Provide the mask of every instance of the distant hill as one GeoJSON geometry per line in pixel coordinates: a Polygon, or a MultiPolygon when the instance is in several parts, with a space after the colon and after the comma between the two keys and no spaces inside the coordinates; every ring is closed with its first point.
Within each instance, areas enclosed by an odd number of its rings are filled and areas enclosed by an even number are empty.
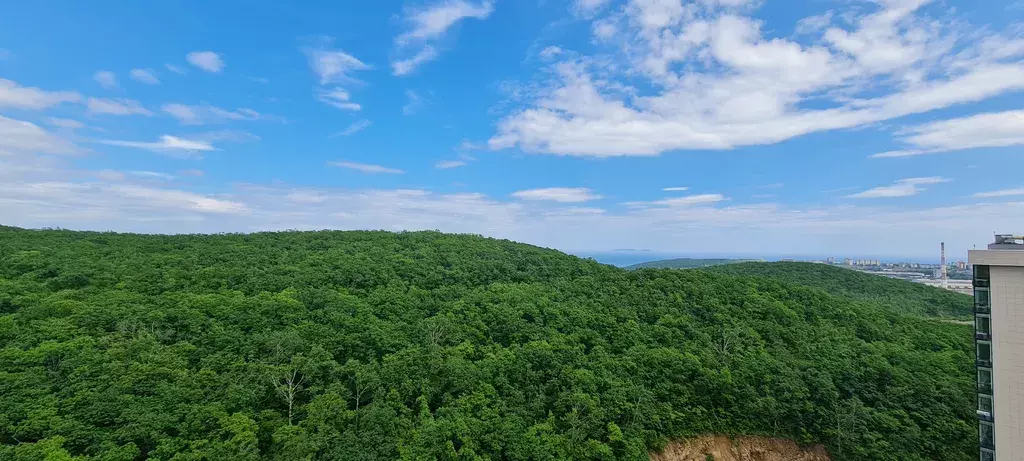
{"type": "Polygon", "coordinates": [[[876,302],[884,307],[906,313],[934,317],[965,318],[971,316],[972,298],[967,295],[907,281],[869,274],[849,269],[822,264],[795,262],[777,262],[769,263],[757,262],[714,266],[703,270],[719,274],[762,277],[821,289],[836,296],[876,302]]]}
{"type": "Polygon", "coordinates": [[[641,263],[625,267],[625,269],[631,270],[645,268],[658,268],[681,269],[699,268],[713,266],[750,262],[758,262],[761,260],[741,259],[706,259],[684,258],[660,260],[641,263]]]}

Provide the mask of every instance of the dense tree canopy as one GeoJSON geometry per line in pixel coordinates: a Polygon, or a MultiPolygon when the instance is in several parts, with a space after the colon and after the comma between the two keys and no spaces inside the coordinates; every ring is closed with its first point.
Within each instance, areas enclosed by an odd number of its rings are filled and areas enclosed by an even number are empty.
{"type": "Polygon", "coordinates": [[[650,270],[628,271],[513,242],[432,232],[295,232],[242,235],[160,236],[0,228],[0,459],[177,460],[352,460],[433,459],[484,460],[642,459],[670,439],[709,433],[767,435],[824,443],[839,460],[967,460],[976,455],[971,341],[966,327],[905,315],[868,302],[854,302],[814,289],[763,278],[744,278],[698,271],[650,270]]]}
{"type": "Polygon", "coordinates": [[[971,316],[972,300],[970,296],[921,284],[870,274],[844,268],[820,264],[797,262],[749,262],[740,264],[711,267],[704,269],[715,273],[735,275],[764,277],[817,288],[839,297],[870,301],[889,309],[910,314],[936,317],[967,318],[971,316]]]}

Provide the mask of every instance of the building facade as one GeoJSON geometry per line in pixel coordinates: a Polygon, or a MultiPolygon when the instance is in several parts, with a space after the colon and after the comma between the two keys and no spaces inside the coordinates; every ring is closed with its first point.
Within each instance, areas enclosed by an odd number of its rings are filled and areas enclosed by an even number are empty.
{"type": "Polygon", "coordinates": [[[979,432],[981,450],[980,461],[995,461],[997,455],[1001,461],[1024,461],[1024,238],[1015,236],[996,236],[996,243],[989,245],[987,250],[970,250],[969,263],[974,266],[975,328],[979,432]]]}

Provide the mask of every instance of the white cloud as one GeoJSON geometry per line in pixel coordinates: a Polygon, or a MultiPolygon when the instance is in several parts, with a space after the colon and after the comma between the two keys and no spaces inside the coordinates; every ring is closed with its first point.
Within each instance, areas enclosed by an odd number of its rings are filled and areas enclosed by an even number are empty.
{"type": "Polygon", "coordinates": [[[1024,144],[1024,109],[1003,112],[978,114],[959,118],[939,121],[912,127],[902,132],[901,140],[913,147],[905,150],[885,152],[872,155],[876,158],[899,157],[986,147],[1006,147],[1024,144]]]}
{"type": "Polygon", "coordinates": [[[662,189],[664,191],[686,191],[690,189],[690,187],[667,187],[662,189]]]}
{"type": "Polygon", "coordinates": [[[172,175],[164,173],[149,171],[132,171],[131,174],[135,176],[151,179],[166,181],[171,181],[177,178],[172,175]]]}
{"type": "Polygon", "coordinates": [[[78,93],[70,91],[60,91],[52,92],[33,87],[27,87],[19,86],[16,82],[0,78],[0,107],[33,110],[43,110],[67,102],[79,102],[82,98],[78,93]]]}
{"type": "Polygon", "coordinates": [[[402,109],[404,115],[412,115],[419,111],[424,104],[422,97],[416,92],[412,90],[406,90],[405,94],[407,99],[406,103],[402,109]]]}
{"type": "Polygon", "coordinates": [[[93,75],[93,79],[98,83],[105,89],[114,89],[118,87],[118,82],[116,76],[112,71],[98,71],[93,75]]]}
{"type": "Polygon", "coordinates": [[[49,117],[47,119],[47,123],[53,126],[60,128],[69,129],[69,130],[80,129],[85,126],[83,123],[76,120],[63,118],[49,117]]]}
{"type": "Polygon", "coordinates": [[[253,121],[267,118],[254,110],[246,108],[240,108],[233,111],[205,104],[201,105],[187,105],[174,103],[172,104],[166,104],[161,107],[162,111],[175,118],[184,125],[200,125],[214,123],[221,123],[229,121],[253,121]]]}
{"type": "Polygon", "coordinates": [[[925,190],[921,185],[929,185],[942,183],[950,181],[948,179],[940,177],[919,177],[902,179],[889,186],[882,186],[846,196],[848,198],[888,198],[914,196],[925,190]]]}
{"type": "Polygon", "coordinates": [[[520,104],[500,120],[490,144],[495,150],[516,147],[529,152],[585,156],[658,155],[667,151],[691,149],[723,150],[744,146],[772,144],[810,133],[859,127],[886,120],[982,100],[1024,88],[1024,64],[1018,61],[1013,40],[978,28],[968,29],[958,20],[935,17],[918,8],[922,2],[880,2],[871,10],[853,8],[836,14],[850,20],[795,39],[766,37],[762,30],[779,28],[740,14],[747,9],[728,7],[721,2],[667,2],[644,0],[595,19],[594,25],[621,31],[607,34],[608,43],[599,54],[581,57],[567,56],[523,86],[526,104],[520,104]]]}
{"type": "Polygon", "coordinates": [[[165,64],[165,68],[170,71],[177,74],[181,75],[185,75],[186,71],[180,67],[175,65],[169,64],[165,64]]]}
{"type": "Polygon", "coordinates": [[[289,201],[301,204],[317,204],[322,203],[328,199],[328,195],[321,192],[309,190],[297,190],[287,194],[286,197],[289,201]]]}
{"type": "Polygon", "coordinates": [[[640,209],[654,207],[687,207],[703,205],[708,205],[720,202],[726,200],[726,197],[720,194],[700,194],[696,195],[669,198],[648,202],[627,202],[626,205],[632,208],[638,208],[640,209]]]}
{"type": "Polygon", "coordinates": [[[573,4],[573,10],[575,14],[584,17],[589,17],[608,4],[611,0],[575,0],[573,4]]]}
{"type": "Polygon", "coordinates": [[[187,54],[186,59],[190,64],[207,72],[218,73],[222,71],[225,65],[221,56],[217,53],[210,51],[195,51],[187,54]]]}
{"type": "Polygon", "coordinates": [[[456,168],[467,165],[467,162],[463,160],[443,160],[435,163],[435,168],[442,169],[449,169],[456,168]]]}
{"type": "Polygon", "coordinates": [[[81,151],[75,145],[68,141],[52,134],[32,123],[0,116],[0,152],[9,151],[31,153],[64,154],[72,154],[81,151]]]}
{"type": "Polygon", "coordinates": [[[89,98],[87,102],[88,113],[95,114],[126,115],[136,115],[153,116],[152,112],[142,106],[138,101],[122,98],[107,99],[99,98],[89,98]]]}
{"type": "Polygon", "coordinates": [[[27,164],[16,175],[4,176],[13,168],[0,156],[0,213],[8,225],[158,233],[239,232],[296,229],[336,229],[441,230],[445,232],[480,234],[566,250],[589,251],[623,248],[648,248],[656,252],[729,254],[738,257],[765,257],[769,254],[835,255],[856,254],[914,258],[935,257],[933,243],[919,237],[941,227],[948,248],[964,249],[990,242],[992,229],[1024,228],[1024,202],[973,203],[912,209],[902,206],[867,205],[787,206],[771,203],[724,205],[720,202],[693,206],[653,206],[613,211],[549,201],[499,200],[480,193],[441,194],[423,190],[311,188],[285,185],[236,185],[216,194],[166,187],[120,188],[83,179],[89,171],[57,171],[47,164],[26,179],[27,164]]]}
{"type": "Polygon", "coordinates": [[[398,76],[408,75],[421,65],[432,60],[436,59],[439,55],[438,51],[432,46],[426,45],[421,50],[411,57],[407,59],[394,61],[391,63],[392,67],[393,75],[398,76]]]}
{"type": "Polygon", "coordinates": [[[590,201],[599,199],[602,197],[593,193],[590,189],[584,188],[574,188],[554,187],[552,188],[543,188],[517,191],[510,195],[514,197],[525,200],[540,201],[551,201],[565,203],[576,203],[590,201]]]}
{"type": "Polygon", "coordinates": [[[396,54],[402,56],[412,56],[392,60],[392,67],[394,75],[400,76],[409,74],[422,64],[436,59],[440,53],[433,44],[443,38],[451,28],[464,19],[474,19],[483,20],[490,16],[494,9],[493,3],[488,0],[481,3],[474,3],[464,0],[442,0],[422,8],[408,10],[403,20],[408,26],[408,30],[395,38],[395,45],[398,50],[396,54]]]}
{"type": "Polygon", "coordinates": [[[153,85],[161,83],[160,81],[156,76],[152,69],[139,69],[138,68],[130,70],[129,76],[133,79],[140,82],[153,85]]]}
{"type": "Polygon", "coordinates": [[[996,198],[1001,197],[1020,196],[1024,195],[1024,188],[1017,188],[1015,189],[1006,189],[986,192],[982,192],[973,194],[973,198],[996,198]]]}
{"type": "Polygon", "coordinates": [[[183,170],[177,173],[181,176],[194,177],[201,177],[205,175],[205,171],[198,169],[186,169],[188,170],[183,170]]]}
{"type": "Polygon", "coordinates": [[[340,50],[328,49],[324,46],[331,44],[331,39],[323,39],[319,47],[309,47],[302,49],[308,58],[309,64],[314,73],[318,76],[320,85],[356,83],[360,81],[352,76],[354,72],[371,70],[373,68],[352,55],[340,50]]]}
{"type": "Polygon", "coordinates": [[[548,46],[542,50],[539,54],[540,57],[544,59],[551,59],[558,56],[563,53],[565,53],[563,49],[557,46],[548,46]]]}
{"type": "Polygon", "coordinates": [[[358,111],[362,109],[361,105],[350,101],[350,94],[342,88],[338,87],[321,90],[317,92],[317,99],[322,102],[342,110],[358,111]]]}
{"type": "Polygon", "coordinates": [[[359,132],[363,130],[372,125],[371,121],[363,119],[353,123],[347,127],[343,130],[331,136],[331,137],[342,136],[349,136],[359,132]]]}
{"type": "Polygon", "coordinates": [[[127,141],[119,140],[100,140],[95,142],[108,145],[144,149],[157,152],[168,153],[173,153],[177,151],[182,151],[186,153],[191,153],[213,151],[217,149],[210,143],[204,141],[184,139],[169,135],[162,135],[158,141],[152,142],[127,141]]]}
{"type": "Polygon", "coordinates": [[[365,173],[375,174],[379,173],[388,174],[401,174],[405,173],[403,170],[385,167],[378,165],[341,161],[332,161],[327,163],[330,166],[356,170],[365,173]]]}

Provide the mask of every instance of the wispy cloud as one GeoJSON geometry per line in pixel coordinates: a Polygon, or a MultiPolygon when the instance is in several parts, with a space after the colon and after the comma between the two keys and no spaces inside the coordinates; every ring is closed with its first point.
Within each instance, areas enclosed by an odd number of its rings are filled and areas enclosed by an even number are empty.
{"type": "Polygon", "coordinates": [[[171,181],[177,178],[173,175],[159,172],[147,171],[132,171],[131,174],[135,176],[145,178],[157,180],[167,181],[171,181]]]}
{"type": "Polygon", "coordinates": [[[435,168],[442,169],[449,169],[461,167],[467,165],[467,162],[463,160],[443,160],[435,163],[435,168]]]}
{"type": "Polygon", "coordinates": [[[436,59],[439,55],[438,51],[433,46],[427,45],[414,55],[406,59],[396,60],[391,63],[393,75],[398,76],[404,76],[409,74],[422,64],[436,59]]]}
{"type": "Polygon", "coordinates": [[[901,132],[902,136],[901,140],[911,146],[909,149],[885,152],[871,155],[875,158],[891,158],[987,147],[1006,147],[1024,144],[1024,109],[1000,112],[978,114],[955,119],[943,120],[908,128],[901,132]]]}
{"type": "Polygon", "coordinates": [[[490,0],[475,4],[465,0],[443,0],[421,8],[407,10],[403,19],[407,26],[407,30],[395,38],[395,45],[398,50],[397,55],[406,56],[392,61],[393,74],[399,76],[407,75],[423,64],[437,58],[439,53],[434,43],[445,36],[450,29],[464,19],[486,19],[494,10],[493,4],[490,0]]]}
{"type": "Polygon", "coordinates": [[[203,141],[184,139],[169,135],[164,135],[154,142],[127,141],[121,140],[100,140],[95,142],[102,144],[114,146],[137,148],[165,153],[179,151],[190,153],[213,151],[217,149],[211,144],[203,141]]]}
{"type": "Polygon", "coordinates": [[[152,116],[153,113],[141,105],[138,101],[130,99],[122,98],[107,99],[101,98],[89,98],[87,102],[88,113],[95,114],[119,115],[123,116],[130,115],[137,115],[152,116]]]}
{"type": "Polygon", "coordinates": [[[690,189],[690,187],[667,187],[662,189],[664,191],[676,192],[677,191],[686,191],[690,189]]]}
{"type": "Polygon", "coordinates": [[[344,136],[349,136],[359,132],[367,128],[372,125],[371,121],[365,119],[354,122],[343,130],[331,135],[331,137],[344,136]]]}
{"type": "Polygon", "coordinates": [[[0,115],[0,152],[15,152],[61,154],[72,154],[77,153],[81,150],[71,142],[53,134],[33,123],[9,118],[0,115]]]}
{"type": "Polygon", "coordinates": [[[405,94],[407,99],[407,103],[403,106],[402,111],[404,115],[412,115],[419,111],[424,104],[422,97],[416,92],[412,90],[406,90],[405,94]]]}
{"type": "Polygon", "coordinates": [[[214,73],[219,73],[224,69],[225,64],[222,58],[218,53],[211,51],[194,51],[186,54],[186,61],[192,65],[207,72],[214,73]]]}
{"type": "Polygon", "coordinates": [[[152,69],[132,69],[129,73],[130,78],[140,82],[148,84],[153,85],[159,84],[160,82],[155,73],[152,69]]]}
{"type": "Polygon", "coordinates": [[[362,109],[361,105],[351,101],[349,92],[339,87],[336,87],[319,91],[316,94],[318,100],[333,107],[343,110],[358,111],[362,109]]]}
{"type": "Polygon", "coordinates": [[[70,129],[68,130],[80,129],[85,126],[82,122],[72,119],[51,117],[47,119],[48,124],[59,128],[70,129]]]}
{"type": "Polygon", "coordinates": [[[978,198],[996,198],[1001,197],[1020,196],[1024,196],[1024,188],[1016,188],[1014,189],[1007,189],[985,192],[976,193],[971,197],[978,198]]]}
{"type": "Polygon", "coordinates": [[[334,40],[328,37],[323,37],[318,40],[317,46],[309,46],[302,49],[306,55],[311,69],[318,76],[320,85],[343,84],[359,83],[360,81],[351,75],[356,72],[372,70],[371,67],[354,56],[342,50],[328,48],[334,40]]]}
{"type": "Polygon", "coordinates": [[[538,201],[551,201],[565,203],[577,203],[590,201],[602,198],[587,188],[575,188],[554,187],[550,188],[541,188],[517,191],[510,195],[514,197],[525,200],[538,201]]]}
{"type": "Polygon", "coordinates": [[[106,89],[114,89],[119,87],[116,75],[112,71],[101,70],[103,71],[98,71],[93,75],[93,79],[101,86],[106,89]]]}
{"type": "Polygon", "coordinates": [[[41,110],[56,106],[63,103],[78,102],[82,99],[81,95],[72,91],[47,91],[39,88],[21,86],[13,81],[0,78],[0,107],[4,107],[28,110],[41,110]]]}
{"type": "Polygon", "coordinates": [[[920,186],[949,182],[951,180],[940,177],[917,177],[915,178],[907,178],[899,180],[891,185],[878,187],[846,196],[848,198],[889,198],[913,196],[918,194],[926,189],[920,186]]]}
{"type": "Polygon", "coordinates": [[[169,64],[170,63],[166,64],[165,63],[165,68],[170,71],[177,74],[181,75],[185,75],[186,71],[180,67],[175,65],[169,64]]]}
{"type": "Polygon", "coordinates": [[[342,168],[351,169],[365,173],[376,174],[401,174],[405,173],[403,170],[386,167],[379,165],[342,161],[332,161],[327,163],[330,166],[342,168]]]}
{"type": "Polygon", "coordinates": [[[654,201],[644,202],[627,202],[626,205],[635,208],[664,207],[687,207],[701,205],[708,205],[720,202],[726,200],[726,197],[720,194],[698,194],[694,195],[668,198],[654,201]]]}
{"type": "Polygon", "coordinates": [[[214,123],[220,123],[230,121],[253,121],[269,118],[254,110],[246,108],[240,108],[233,111],[209,105],[187,105],[174,103],[172,104],[165,104],[160,108],[163,112],[173,117],[185,125],[200,125],[214,123]]]}

